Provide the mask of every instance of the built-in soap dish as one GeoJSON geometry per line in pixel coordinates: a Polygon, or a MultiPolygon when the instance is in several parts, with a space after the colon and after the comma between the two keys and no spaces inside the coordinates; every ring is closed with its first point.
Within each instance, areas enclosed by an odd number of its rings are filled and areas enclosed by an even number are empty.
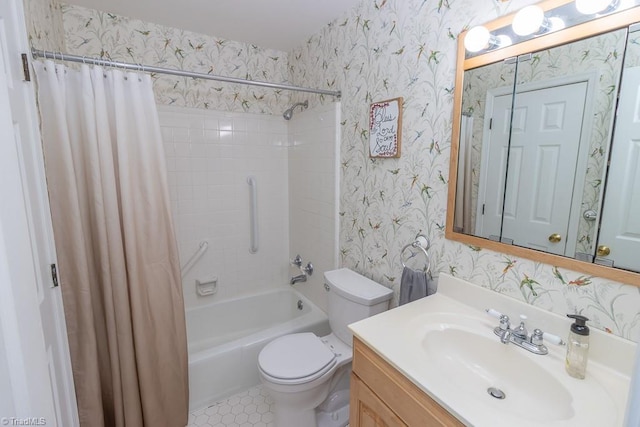
{"type": "Polygon", "coordinates": [[[200,296],[204,297],[206,296],[210,296],[216,293],[217,291],[218,277],[215,276],[204,279],[199,279],[195,281],[196,285],[196,293],[200,296]]]}

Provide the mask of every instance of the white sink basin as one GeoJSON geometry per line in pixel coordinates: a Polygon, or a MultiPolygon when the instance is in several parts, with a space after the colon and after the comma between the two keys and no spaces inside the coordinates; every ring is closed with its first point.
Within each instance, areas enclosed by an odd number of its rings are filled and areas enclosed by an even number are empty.
{"type": "Polygon", "coordinates": [[[563,427],[621,427],[623,422],[635,344],[592,330],[592,350],[585,380],[571,378],[564,370],[565,348],[548,343],[549,355],[536,355],[513,344],[502,344],[493,331],[499,321],[484,314],[483,308],[498,308],[512,316],[527,314],[527,328],[552,328],[548,332],[559,334],[568,329],[570,322],[566,319],[519,302],[473,285],[466,287],[456,284],[449,293],[442,291],[442,275],[437,294],[350,325],[352,332],[466,425],[474,426],[563,427]],[[490,387],[504,392],[504,399],[498,399],[487,392],[490,387]]]}
{"type": "Polygon", "coordinates": [[[440,376],[440,380],[452,387],[465,399],[472,399],[493,404],[499,403],[501,410],[536,421],[566,420],[574,417],[573,399],[570,393],[551,373],[520,353],[523,349],[511,348],[500,342],[497,336],[489,338],[461,329],[451,327],[443,329],[431,330],[426,333],[421,344],[434,376],[440,376]],[[488,393],[490,388],[499,390],[505,395],[501,402],[494,402],[497,398],[488,393]]]}

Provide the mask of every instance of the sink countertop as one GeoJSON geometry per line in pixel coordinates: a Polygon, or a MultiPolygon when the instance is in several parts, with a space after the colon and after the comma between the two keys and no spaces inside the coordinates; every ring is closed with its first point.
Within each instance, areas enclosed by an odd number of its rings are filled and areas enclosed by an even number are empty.
{"type": "Polygon", "coordinates": [[[356,336],[462,422],[471,426],[538,426],[543,423],[547,426],[615,427],[623,424],[636,344],[591,327],[589,359],[585,380],[574,379],[565,372],[564,365],[566,347],[545,343],[549,350],[549,355],[535,355],[513,344],[503,345],[493,331],[499,321],[483,312],[490,307],[508,315],[516,326],[521,313],[527,315],[526,327],[531,331],[535,328],[561,336],[566,342],[571,320],[451,276],[441,272],[436,294],[352,324],[349,328],[356,336]],[[466,342],[458,348],[458,355],[452,356],[448,343],[457,339],[454,335],[440,335],[436,342],[433,332],[448,330],[461,331],[462,337],[473,336],[485,343],[492,340],[490,357],[500,361],[509,359],[512,367],[515,359],[516,376],[520,360],[525,371],[532,368],[549,376],[547,381],[539,375],[530,378],[538,385],[522,384],[516,392],[505,390],[507,397],[503,401],[492,398],[480,384],[493,385],[491,375],[472,363],[465,364],[465,368],[444,374],[442,362],[455,367],[456,357],[462,357],[473,361],[475,347],[470,343],[467,354],[466,342]],[[427,355],[426,348],[433,352],[435,345],[447,345],[448,349],[435,360],[427,355]],[[526,391],[528,387],[535,389],[528,398],[520,392],[520,388],[526,391]],[[558,408],[561,396],[568,402],[567,408],[558,408]],[[546,396],[549,407],[537,401],[546,396]]]}

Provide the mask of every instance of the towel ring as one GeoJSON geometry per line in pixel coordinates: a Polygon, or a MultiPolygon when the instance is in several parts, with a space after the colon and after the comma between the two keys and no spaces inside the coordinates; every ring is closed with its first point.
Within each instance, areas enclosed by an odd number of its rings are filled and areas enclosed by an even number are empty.
{"type": "Polygon", "coordinates": [[[405,250],[411,247],[418,249],[420,249],[424,255],[426,259],[426,266],[425,273],[429,273],[430,271],[431,264],[429,255],[426,248],[424,248],[417,240],[409,244],[405,245],[401,251],[401,263],[404,268],[407,268],[407,265],[405,264],[405,260],[402,259],[402,255],[404,254],[405,250]]]}

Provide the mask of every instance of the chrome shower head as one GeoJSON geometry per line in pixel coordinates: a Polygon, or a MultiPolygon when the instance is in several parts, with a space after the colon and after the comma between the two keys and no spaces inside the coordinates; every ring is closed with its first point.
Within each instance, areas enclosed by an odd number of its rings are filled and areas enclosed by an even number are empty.
{"type": "Polygon", "coordinates": [[[285,120],[289,120],[292,118],[294,109],[298,106],[302,106],[303,108],[302,107],[303,110],[308,108],[308,100],[307,100],[303,102],[296,103],[293,105],[283,113],[283,116],[285,120]]]}

